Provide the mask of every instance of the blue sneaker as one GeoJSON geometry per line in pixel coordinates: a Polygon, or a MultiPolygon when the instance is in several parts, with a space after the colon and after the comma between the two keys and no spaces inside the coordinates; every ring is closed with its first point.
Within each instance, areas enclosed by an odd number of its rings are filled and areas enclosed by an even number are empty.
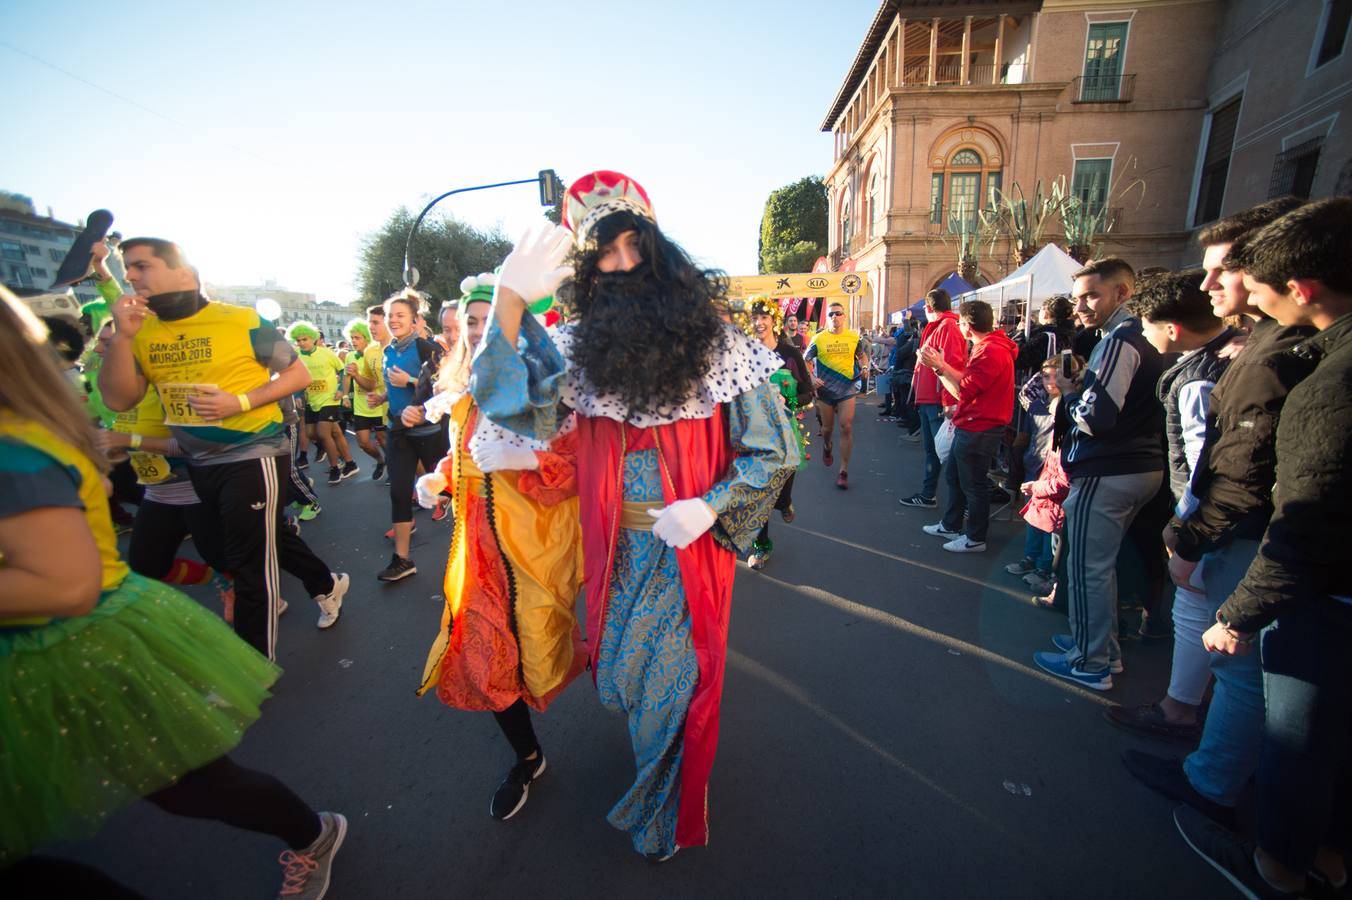
{"type": "MultiPolygon", "coordinates": [[[[1076,642],[1071,634],[1057,634],[1052,637],[1052,642],[1055,647],[1063,653],[1068,654],[1077,652],[1076,642]]],[[[1120,660],[1110,662],[1108,670],[1110,674],[1116,675],[1124,673],[1124,667],[1122,661],[1120,660]]]]}
{"type": "Polygon", "coordinates": [[[1062,653],[1040,652],[1034,654],[1034,661],[1040,668],[1049,673],[1094,690],[1106,691],[1113,687],[1112,674],[1106,670],[1100,673],[1085,672],[1072,666],[1062,653]]]}

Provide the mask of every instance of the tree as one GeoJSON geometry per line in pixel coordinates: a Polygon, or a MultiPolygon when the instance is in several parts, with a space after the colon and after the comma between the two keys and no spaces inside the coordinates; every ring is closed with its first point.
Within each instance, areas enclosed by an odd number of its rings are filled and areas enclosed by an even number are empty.
{"type": "MultiPolygon", "coordinates": [[[[430,294],[436,312],[444,301],[461,296],[459,284],[464,277],[494,270],[511,250],[512,244],[498,229],[483,231],[460,221],[431,213],[421,224],[410,251],[410,264],[419,271],[418,289],[430,294]]],[[[384,225],[364,238],[357,274],[357,282],[364,304],[379,302],[404,287],[402,275],[405,243],[414,215],[402,205],[393,212],[384,225]]]]}
{"type": "Polygon", "coordinates": [[[760,242],[760,273],[786,273],[810,271],[816,259],[827,254],[828,232],[828,208],[825,185],[819,176],[809,176],[772,192],[767,200],[761,223],[760,242]]]}

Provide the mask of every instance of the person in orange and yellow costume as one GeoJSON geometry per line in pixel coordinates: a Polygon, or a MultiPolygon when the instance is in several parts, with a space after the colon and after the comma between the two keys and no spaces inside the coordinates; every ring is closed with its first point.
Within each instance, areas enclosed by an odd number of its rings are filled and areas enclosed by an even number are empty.
{"type": "Polygon", "coordinates": [[[450,450],[436,470],[418,479],[419,504],[431,509],[442,490],[453,494],[455,522],[445,580],[445,604],[440,631],[429,655],[420,694],[434,689],[441,702],[458,709],[491,711],[518,758],[493,796],[489,813],[499,819],[509,819],[525,805],[531,783],[545,772],[546,760],[534,731],[529,709],[541,711],[579,674],[587,658],[573,607],[581,590],[583,566],[575,464],[576,440],[572,429],[564,429],[550,442],[534,441],[504,430],[481,415],[469,391],[470,357],[491,314],[494,276],[487,274],[462,281],[458,345],[446,357],[437,380],[437,393],[422,409],[428,421],[449,417],[450,450]]]}

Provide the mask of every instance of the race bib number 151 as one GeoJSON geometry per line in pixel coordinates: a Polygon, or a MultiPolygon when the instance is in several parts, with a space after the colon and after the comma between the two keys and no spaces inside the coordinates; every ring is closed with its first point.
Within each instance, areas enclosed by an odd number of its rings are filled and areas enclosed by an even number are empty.
{"type": "Polygon", "coordinates": [[[157,385],[165,413],[165,423],[169,425],[188,426],[196,426],[212,424],[221,420],[215,419],[205,419],[196,412],[188,401],[204,388],[215,388],[215,385],[207,385],[167,383],[157,385]]]}

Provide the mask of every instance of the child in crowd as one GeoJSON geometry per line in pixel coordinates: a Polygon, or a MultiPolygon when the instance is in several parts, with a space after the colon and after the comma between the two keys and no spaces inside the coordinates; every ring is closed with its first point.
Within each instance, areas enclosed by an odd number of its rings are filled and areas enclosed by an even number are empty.
{"type": "MultiPolygon", "coordinates": [[[[1023,560],[1006,566],[1007,573],[1021,576],[1036,593],[1034,604],[1050,609],[1054,604],[1055,591],[1054,568],[1059,549],[1059,536],[1064,524],[1062,504],[1069,492],[1069,479],[1061,465],[1059,445],[1053,432],[1060,392],[1055,376],[1063,358],[1047,359],[1040,368],[1044,384],[1050,400],[1045,412],[1030,410],[1027,419],[1032,423],[1029,446],[1030,455],[1042,449],[1043,457],[1035,462],[1026,459],[1026,471],[1038,473],[1036,479],[1021,483],[1020,492],[1030,498],[1021,511],[1027,525],[1023,560]]],[[[1078,383],[1085,364],[1083,358],[1073,355],[1070,359],[1071,377],[1078,383]]]]}

